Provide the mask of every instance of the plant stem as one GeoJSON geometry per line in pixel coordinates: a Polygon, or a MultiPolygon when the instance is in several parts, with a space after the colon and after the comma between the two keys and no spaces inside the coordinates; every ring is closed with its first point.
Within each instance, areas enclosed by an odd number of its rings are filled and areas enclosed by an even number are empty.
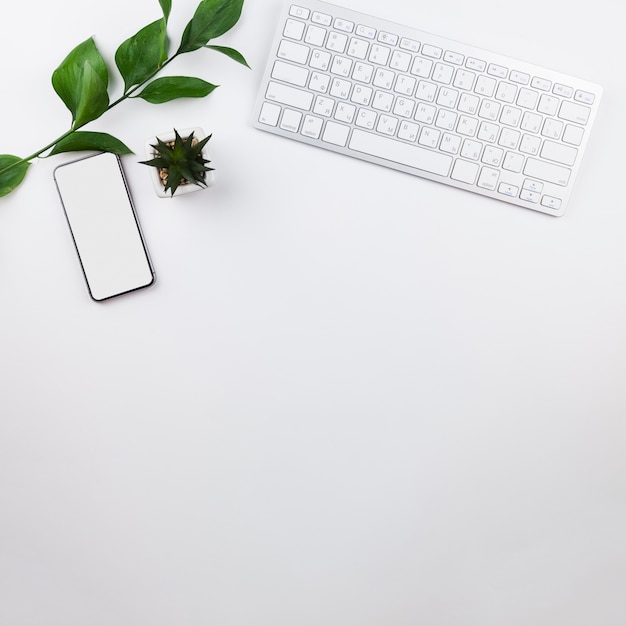
{"type": "MultiPolygon", "coordinates": [[[[102,113],[100,117],[116,106],[133,96],[133,94],[156,76],[159,72],[176,58],[180,53],[176,52],[173,56],[167,59],[147,78],[142,82],[132,87],[116,100],[108,105],[107,109],[102,113]]],[[[31,155],[13,163],[5,168],[0,170],[0,175],[21,164],[29,162],[38,157],[42,154],[73,133],[90,122],[83,124],[74,126],[69,130],[53,141],[41,149],[31,155]]]]}

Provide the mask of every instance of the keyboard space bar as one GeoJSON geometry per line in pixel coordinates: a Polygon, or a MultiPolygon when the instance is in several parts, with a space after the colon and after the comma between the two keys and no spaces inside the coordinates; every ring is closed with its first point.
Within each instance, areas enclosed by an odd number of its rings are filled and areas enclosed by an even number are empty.
{"type": "Polygon", "coordinates": [[[451,156],[435,152],[413,145],[355,129],[350,140],[349,147],[353,150],[413,168],[447,177],[453,160],[451,156]]]}

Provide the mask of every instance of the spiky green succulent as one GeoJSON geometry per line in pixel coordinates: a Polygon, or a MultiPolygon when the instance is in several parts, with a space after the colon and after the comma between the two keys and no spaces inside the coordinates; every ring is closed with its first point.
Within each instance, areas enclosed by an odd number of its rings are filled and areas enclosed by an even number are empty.
{"type": "Polygon", "coordinates": [[[157,137],[157,144],[151,144],[156,156],[152,159],[140,163],[157,168],[164,173],[161,177],[166,192],[170,190],[172,197],[181,184],[195,184],[206,187],[206,172],[215,169],[207,166],[210,161],[204,158],[202,151],[212,135],[198,141],[192,132],[183,139],[175,129],[175,138],[173,142],[164,142],[157,137]]]}

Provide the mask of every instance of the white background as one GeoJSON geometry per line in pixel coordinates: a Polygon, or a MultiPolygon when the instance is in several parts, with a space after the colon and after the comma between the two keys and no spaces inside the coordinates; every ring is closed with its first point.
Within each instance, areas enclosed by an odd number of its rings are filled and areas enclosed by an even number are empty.
{"type": "MultiPolygon", "coordinates": [[[[52,170],[67,157],[38,161],[20,189],[0,202],[0,624],[11,626],[207,625],[211,626],[622,626],[626,621],[626,385],[626,212],[623,199],[626,89],[623,74],[623,21],[617,0],[600,0],[585,8],[562,0],[529,0],[515,9],[494,0],[428,2],[345,0],[345,5],[599,82],[606,91],[567,215],[557,219],[269,135],[251,128],[250,115],[279,10],[279,0],[247,0],[239,26],[219,41],[242,51],[252,71],[206,50],[187,55],[168,68],[168,73],[196,75],[221,85],[209,98],[157,105],[128,101],[89,127],[119,136],[138,154],[123,161],[158,278],[152,288],[98,305],[89,298],[52,179],[52,170]],[[156,199],[143,160],[143,143],[155,133],[197,124],[209,131],[217,184],[212,189],[171,200],[156,199]]],[[[0,153],[28,155],[66,130],[70,117],[50,85],[50,74],[72,47],[92,35],[109,62],[118,44],[161,14],[157,0],[52,3],[40,0],[3,6],[0,52],[1,92],[0,153]]],[[[169,28],[174,47],[195,6],[195,0],[175,0],[169,28]]]]}

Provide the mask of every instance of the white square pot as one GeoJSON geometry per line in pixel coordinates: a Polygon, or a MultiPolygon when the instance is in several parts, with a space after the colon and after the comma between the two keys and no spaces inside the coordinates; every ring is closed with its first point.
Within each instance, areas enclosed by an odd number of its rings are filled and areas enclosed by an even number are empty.
{"type": "MultiPolygon", "coordinates": [[[[193,183],[179,185],[173,197],[169,189],[167,193],[159,175],[159,169],[155,167],[149,166],[150,173],[154,189],[158,197],[165,198],[170,198],[202,190],[213,185],[215,180],[214,171],[210,171],[206,172],[205,182],[206,187],[193,183]]],[[[152,145],[157,145],[157,138],[166,143],[175,140],[175,132],[172,130],[155,136],[146,142],[145,149],[148,161],[158,155],[152,145]]],[[[196,139],[201,140],[207,137],[202,128],[198,127],[179,130],[178,133],[183,139],[189,136],[193,132],[196,139]]],[[[208,145],[204,147],[202,153],[204,158],[209,160],[208,145]]]]}

